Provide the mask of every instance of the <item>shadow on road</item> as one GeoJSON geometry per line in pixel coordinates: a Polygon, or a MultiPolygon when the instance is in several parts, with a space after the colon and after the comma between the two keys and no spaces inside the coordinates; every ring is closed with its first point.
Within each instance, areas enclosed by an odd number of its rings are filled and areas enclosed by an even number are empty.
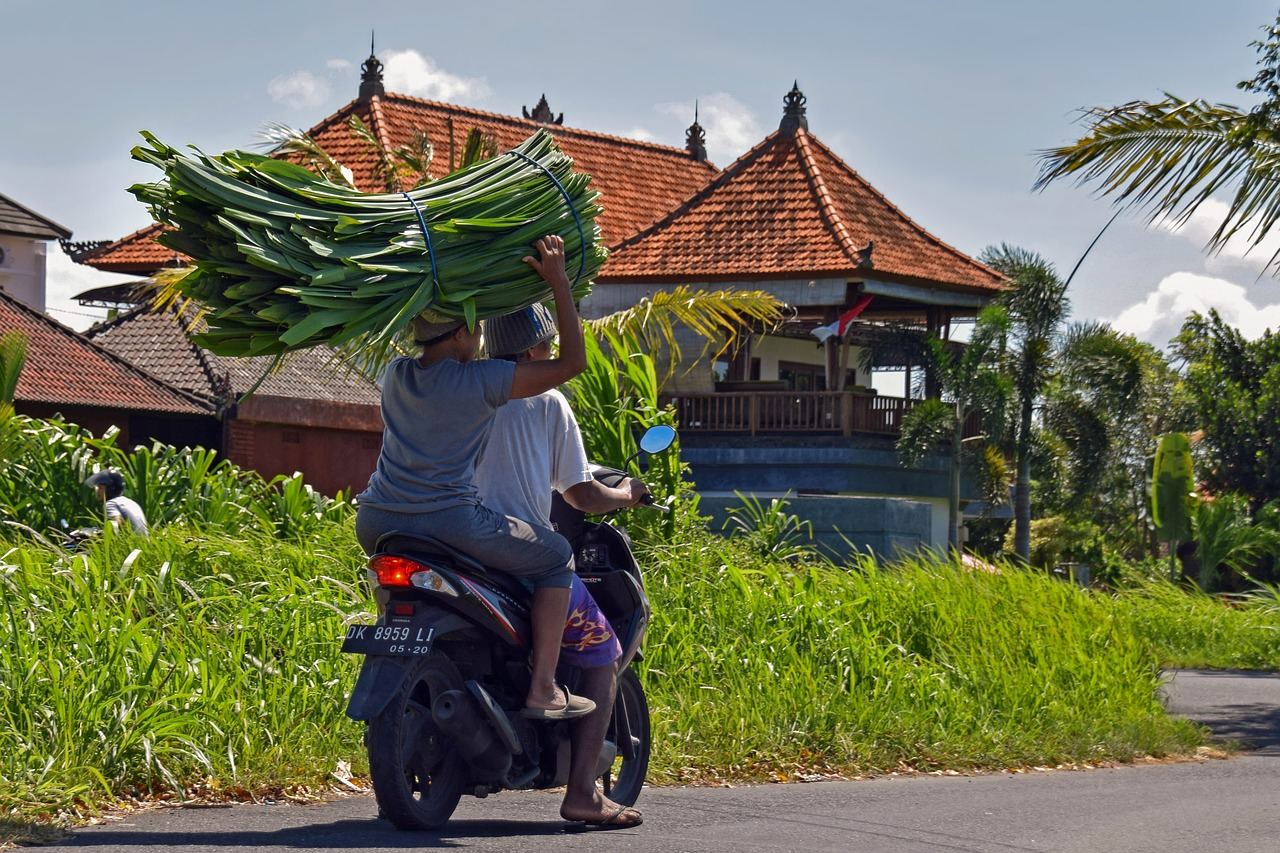
{"type": "Polygon", "coordinates": [[[268,831],[256,831],[230,827],[226,831],[204,832],[170,832],[84,829],[74,833],[74,846],[146,847],[178,848],[186,846],[239,847],[285,847],[303,849],[419,848],[444,849],[462,846],[454,841],[482,838],[512,838],[522,836],[547,836],[563,834],[563,823],[552,821],[474,820],[453,820],[439,832],[400,832],[384,821],[347,819],[268,831]]]}
{"type": "Polygon", "coordinates": [[[1244,748],[1256,754],[1280,755],[1280,707],[1268,704],[1234,704],[1221,706],[1210,716],[1190,717],[1196,722],[1206,726],[1219,738],[1239,741],[1244,748]]]}

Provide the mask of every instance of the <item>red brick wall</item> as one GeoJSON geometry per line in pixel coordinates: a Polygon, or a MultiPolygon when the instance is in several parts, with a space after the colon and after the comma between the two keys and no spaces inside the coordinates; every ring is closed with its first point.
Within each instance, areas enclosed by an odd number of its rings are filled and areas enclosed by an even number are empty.
{"type": "Polygon", "coordinates": [[[290,474],[301,470],[306,481],[322,493],[332,495],[341,490],[356,493],[363,490],[376,465],[381,439],[380,432],[246,422],[232,419],[227,426],[227,455],[235,464],[255,470],[268,479],[278,474],[290,474]]]}

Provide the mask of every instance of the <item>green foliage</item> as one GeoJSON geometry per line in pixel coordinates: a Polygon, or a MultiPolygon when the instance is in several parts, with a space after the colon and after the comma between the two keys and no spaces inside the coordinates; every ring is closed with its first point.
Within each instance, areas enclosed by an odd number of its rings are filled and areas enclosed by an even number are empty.
{"type": "Polygon", "coordinates": [[[15,396],[18,380],[26,360],[27,341],[25,336],[17,332],[8,332],[0,336],[0,422],[12,414],[12,405],[15,396]]]}
{"type": "Polygon", "coordinates": [[[147,541],[108,532],[75,557],[50,548],[0,545],[0,623],[6,627],[0,653],[0,808],[34,812],[67,805],[75,798],[88,803],[111,802],[112,794],[228,788],[271,788],[284,784],[321,784],[340,757],[360,764],[360,728],[342,719],[342,697],[353,681],[357,660],[337,654],[337,641],[349,621],[369,616],[369,597],[356,581],[362,560],[349,523],[328,523],[296,545],[250,529],[209,535],[180,527],[157,528],[147,541]]]}
{"type": "Polygon", "coordinates": [[[653,358],[646,353],[635,336],[606,330],[602,333],[603,343],[586,334],[587,369],[564,387],[579,423],[588,457],[599,464],[618,467],[628,463],[629,474],[643,478],[657,497],[677,496],[676,511],[663,517],[647,508],[625,512],[627,526],[668,538],[675,532],[677,512],[696,510],[696,497],[685,482],[678,441],[663,453],[644,457],[648,467],[641,472],[638,439],[649,426],[661,424],[676,426],[675,413],[671,408],[662,406],[659,399],[660,383],[653,358]]]}
{"type": "Polygon", "coordinates": [[[979,316],[969,343],[955,355],[940,338],[925,338],[928,368],[936,377],[945,400],[926,400],[916,405],[904,415],[896,447],[904,465],[916,465],[945,439],[950,444],[949,541],[953,548],[959,548],[960,502],[960,474],[966,449],[980,475],[996,476],[997,480],[983,482],[983,490],[993,504],[1004,502],[1007,491],[1007,471],[987,449],[993,437],[1001,434],[1012,389],[1010,378],[999,369],[1005,355],[1009,326],[1009,313],[997,305],[983,310],[979,316]],[[986,431],[983,436],[962,443],[962,432],[971,415],[981,416],[986,431]]]}
{"type": "MultiPolygon", "coordinates": [[[[1060,516],[1051,516],[1032,520],[1031,526],[1029,565],[1045,570],[1051,570],[1063,563],[1083,563],[1095,568],[1103,566],[1105,547],[1101,532],[1097,526],[1086,520],[1068,518],[1060,516]]],[[[1005,550],[1011,555],[1016,554],[1013,541],[1014,533],[1010,528],[1005,544],[1005,550]]]]}
{"type": "Polygon", "coordinates": [[[1246,576],[1263,557],[1280,553],[1280,533],[1252,521],[1247,501],[1241,496],[1228,494],[1197,502],[1191,516],[1191,529],[1196,542],[1195,560],[1198,564],[1198,582],[1201,589],[1209,592],[1219,588],[1219,572],[1223,569],[1246,576]]]}
{"type": "Polygon", "coordinates": [[[242,470],[205,448],[176,448],[158,443],[129,450],[117,446],[118,432],[113,430],[98,439],[81,427],[61,421],[16,417],[0,427],[4,437],[16,450],[0,472],[0,518],[39,531],[67,527],[102,525],[102,507],[91,490],[82,485],[85,478],[98,469],[113,469],[124,476],[126,493],[140,504],[152,527],[179,523],[225,531],[258,531],[296,540],[310,535],[321,523],[350,515],[353,507],[342,494],[333,500],[314,491],[298,474],[278,476],[268,482],[255,472],[242,470]]]}
{"type": "Polygon", "coordinates": [[[1275,438],[1280,418],[1280,334],[1269,331],[1251,342],[1213,311],[1206,316],[1194,312],[1186,321],[1175,343],[1175,351],[1186,363],[1181,392],[1193,413],[1194,425],[1204,432],[1196,450],[1202,454],[1204,481],[1212,492],[1234,492],[1246,495],[1255,508],[1280,497],[1280,444],[1275,438]]]}
{"type": "Polygon", "coordinates": [[[1160,705],[1157,661],[1105,596],[1089,594],[1039,573],[1003,567],[1000,574],[964,571],[952,562],[912,561],[885,568],[867,559],[848,569],[759,558],[747,540],[718,541],[702,535],[645,553],[655,618],[646,650],[644,679],[654,717],[655,777],[659,783],[711,778],[776,778],[777,767],[878,773],[905,766],[928,769],[1030,764],[1186,750],[1201,740],[1193,725],[1167,717],[1160,705]]]}
{"type": "Polygon", "coordinates": [[[1161,437],[1155,457],[1151,485],[1151,504],[1153,520],[1159,537],[1164,541],[1173,542],[1184,541],[1190,537],[1190,516],[1194,507],[1195,477],[1190,445],[1186,435],[1181,433],[1170,433],[1161,437]]]}
{"type": "MultiPolygon", "coordinates": [[[[1164,583],[1110,596],[1091,594],[1036,573],[1005,566],[999,574],[965,571],[951,562],[911,561],[887,568],[866,560],[849,569],[759,556],[748,540],[721,538],[695,528],[683,514],[678,540],[648,544],[638,552],[655,612],[642,673],[654,715],[654,781],[775,778],[809,770],[847,772],[1013,766],[1188,751],[1203,741],[1196,726],[1167,717],[1160,704],[1157,660],[1205,665],[1275,665],[1280,618],[1261,605],[1235,609],[1164,583]]],[[[157,529],[146,542],[110,532],[76,556],[30,544],[0,544],[0,621],[12,631],[0,652],[0,808],[31,814],[80,802],[101,805],[120,793],[254,789],[322,782],[339,759],[363,770],[361,728],[342,715],[342,698],[353,685],[357,660],[337,652],[344,627],[371,617],[368,593],[358,582],[363,562],[349,520],[325,522],[296,544],[250,530],[230,534],[173,526],[157,529]]]]}
{"type": "Polygon", "coordinates": [[[1150,579],[1125,590],[1114,597],[1116,611],[1151,647],[1153,656],[1167,667],[1280,670],[1280,611],[1264,595],[1260,595],[1244,606],[1229,606],[1218,598],[1193,588],[1175,586],[1163,579],[1150,579]]]}
{"type": "Polygon", "coordinates": [[[766,506],[761,499],[735,491],[743,505],[729,508],[722,529],[730,531],[730,537],[743,537],[760,556],[771,556],[785,560],[793,560],[816,555],[812,543],[814,532],[812,523],[786,511],[790,503],[784,498],[772,498],[766,506]]]}

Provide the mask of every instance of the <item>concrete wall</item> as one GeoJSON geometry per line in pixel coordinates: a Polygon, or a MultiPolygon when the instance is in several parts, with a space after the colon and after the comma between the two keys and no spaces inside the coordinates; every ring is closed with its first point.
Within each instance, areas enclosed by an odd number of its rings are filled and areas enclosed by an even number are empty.
{"type": "MultiPolygon", "coordinates": [[[[767,505],[771,498],[785,496],[789,502],[785,511],[811,523],[814,531],[814,542],[826,555],[845,560],[854,553],[872,552],[880,558],[891,559],[916,553],[932,546],[931,507],[925,502],[892,498],[852,496],[803,496],[755,493],[767,505]]],[[[731,508],[743,504],[737,495],[705,494],[701,495],[700,511],[712,517],[712,530],[721,530],[731,508]]]]}
{"type": "Polygon", "coordinates": [[[46,306],[46,242],[12,235],[0,235],[0,246],[4,251],[4,259],[0,263],[0,289],[42,314],[46,306]]]}
{"type": "MultiPolygon", "coordinates": [[[[945,549],[947,540],[948,462],[944,456],[932,456],[913,467],[902,466],[891,440],[872,437],[845,439],[814,437],[799,445],[794,437],[775,441],[737,437],[716,440],[686,435],[682,441],[682,457],[690,465],[692,478],[700,494],[714,496],[732,496],[735,491],[759,495],[797,494],[816,499],[834,496],[910,502],[923,513],[924,525],[919,534],[927,547],[945,549]]],[[[976,489],[968,482],[962,482],[962,497],[977,498],[976,489]]],[[[819,518],[826,519],[837,510],[822,509],[819,518]]]]}

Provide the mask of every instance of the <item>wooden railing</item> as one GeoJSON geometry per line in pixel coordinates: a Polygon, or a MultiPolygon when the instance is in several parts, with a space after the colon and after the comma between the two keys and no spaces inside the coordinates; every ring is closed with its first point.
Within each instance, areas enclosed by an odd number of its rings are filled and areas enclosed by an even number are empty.
{"type": "Polygon", "coordinates": [[[676,410],[681,430],[697,432],[781,433],[833,433],[847,436],[856,432],[892,435],[899,434],[903,415],[921,401],[880,395],[869,395],[849,392],[797,391],[752,391],[673,395],[670,399],[676,410]]]}

